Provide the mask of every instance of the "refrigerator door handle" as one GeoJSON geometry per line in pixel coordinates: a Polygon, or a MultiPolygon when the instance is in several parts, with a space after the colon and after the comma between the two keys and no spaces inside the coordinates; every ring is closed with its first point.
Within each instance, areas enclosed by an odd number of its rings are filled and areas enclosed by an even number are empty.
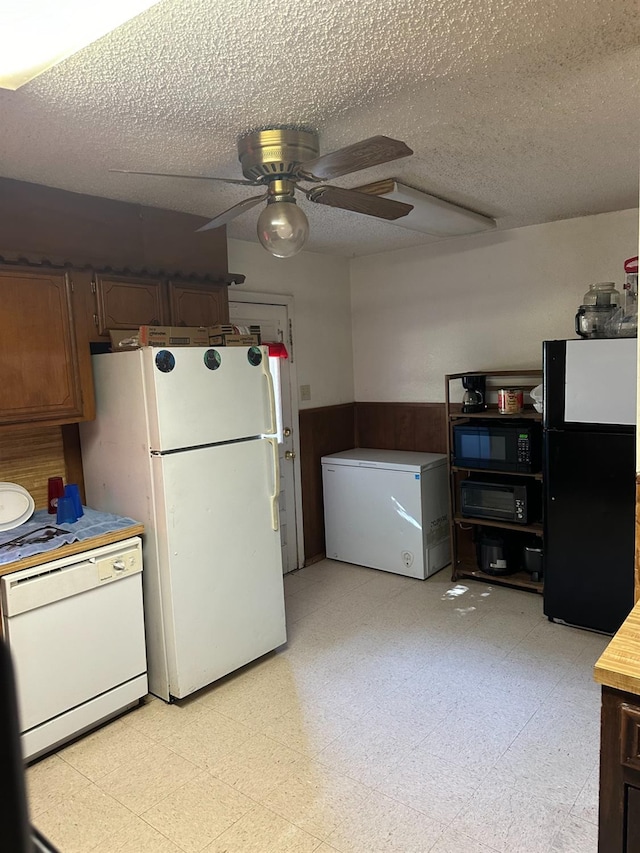
{"type": "Polygon", "coordinates": [[[262,363],[263,375],[265,376],[267,384],[267,391],[269,403],[270,429],[266,433],[270,435],[275,435],[277,432],[277,422],[275,398],[273,379],[269,367],[268,359],[263,358],[262,363]]]}
{"type": "Polygon", "coordinates": [[[273,462],[273,475],[274,481],[273,488],[273,492],[270,497],[271,501],[272,519],[272,527],[275,532],[279,529],[278,499],[280,492],[280,476],[278,443],[277,438],[267,438],[266,440],[271,445],[273,462]]]}

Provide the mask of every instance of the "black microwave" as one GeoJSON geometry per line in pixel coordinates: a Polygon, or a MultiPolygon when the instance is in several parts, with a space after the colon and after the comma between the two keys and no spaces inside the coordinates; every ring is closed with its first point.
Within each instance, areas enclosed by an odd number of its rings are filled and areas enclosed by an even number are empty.
{"type": "Polygon", "coordinates": [[[509,482],[471,478],[460,482],[460,511],[462,516],[525,524],[529,524],[540,520],[541,510],[541,495],[540,484],[532,481],[526,482],[509,482]]]}
{"type": "Polygon", "coordinates": [[[453,465],[465,468],[477,468],[501,471],[533,473],[541,470],[542,433],[540,424],[520,421],[507,423],[501,422],[480,421],[453,426],[453,465]]]}

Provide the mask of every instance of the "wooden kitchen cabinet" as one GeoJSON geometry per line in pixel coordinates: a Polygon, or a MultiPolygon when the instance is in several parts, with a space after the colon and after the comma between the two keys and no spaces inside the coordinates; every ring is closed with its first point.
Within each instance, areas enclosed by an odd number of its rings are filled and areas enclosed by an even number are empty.
{"type": "Polygon", "coordinates": [[[0,385],[0,425],[32,423],[43,424],[64,424],[84,420],[93,416],[93,389],[91,384],[90,355],[88,347],[78,346],[74,321],[72,279],[68,273],[16,267],[0,269],[0,363],[2,367],[2,381],[0,385]]]}
{"type": "Polygon", "coordinates": [[[601,747],[600,768],[599,853],[638,853],[640,847],[640,696],[603,686],[602,693],[601,747]]]}
{"type": "Polygon", "coordinates": [[[97,308],[94,321],[99,335],[108,336],[109,329],[133,329],[143,325],[170,325],[164,283],[159,280],[95,274],[93,285],[96,296],[97,308]]]}
{"type": "Polygon", "coordinates": [[[630,853],[640,850],[640,789],[635,787],[630,786],[627,791],[627,821],[626,830],[627,834],[626,841],[626,853],[630,853]]]}
{"type": "Polygon", "coordinates": [[[640,849],[640,602],[636,602],[630,613],[594,666],[594,680],[602,685],[598,853],[638,853],[640,849]]]}
{"type": "Polygon", "coordinates": [[[95,294],[96,306],[94,317],[94,324],[98,338],[108,337],[109,329],[122,330],[135,329],[142,325],[209,326],[228,322],[228,297],[226,284],[191,283],[159,279],[95,274],[92,285],[95,294]]]}
{"type": "Polygon", "coordinates": [[[211,326],[229,323],[227,285],[204,284],[190,284],[171,281],[168,283],[171,325],[177,326],[211,326]]]}

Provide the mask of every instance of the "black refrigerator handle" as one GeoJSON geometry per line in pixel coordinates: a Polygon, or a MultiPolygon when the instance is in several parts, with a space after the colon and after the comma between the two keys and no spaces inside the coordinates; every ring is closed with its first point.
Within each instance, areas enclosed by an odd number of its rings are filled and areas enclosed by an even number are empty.
{"type": "Polygon", "coordinates": [[[544,341],[543,346],[543,425],[545,429],[564,429],[565,410],[566,341],[558,341],[544,341]]]}

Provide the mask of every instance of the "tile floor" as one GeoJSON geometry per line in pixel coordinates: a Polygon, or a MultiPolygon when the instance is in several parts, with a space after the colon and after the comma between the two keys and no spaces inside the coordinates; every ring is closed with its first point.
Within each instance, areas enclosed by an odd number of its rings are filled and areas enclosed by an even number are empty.
{"type": "Polygon", "coordinates": [[[591,680],[592,665],[607,643],[607,638],[547,622],[539,595],[476,583],[453,585],[448,569],[423,582],[327,560],[286,576],[289,645],[222,682],[172,706],[150,697],[142,706],[30,767],[27,775],[32,821],[64,853],[333,853],[596,853],[600,690],[591,680]]]}

